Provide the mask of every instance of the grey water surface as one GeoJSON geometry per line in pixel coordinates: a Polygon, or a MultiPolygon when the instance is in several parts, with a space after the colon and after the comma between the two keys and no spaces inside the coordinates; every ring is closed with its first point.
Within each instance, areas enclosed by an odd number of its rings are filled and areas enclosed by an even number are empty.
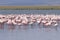
{"type": "Polygon", "coordinates": [[[60,14],[60,10],[0,10],[0,14],[58,14],[59,15],[60,14]]]}

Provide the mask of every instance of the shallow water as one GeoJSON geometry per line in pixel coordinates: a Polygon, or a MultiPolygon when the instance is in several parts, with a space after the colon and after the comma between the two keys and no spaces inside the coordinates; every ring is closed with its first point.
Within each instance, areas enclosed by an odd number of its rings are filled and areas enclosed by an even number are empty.
{"type": "MultiPolygon", "coordinates": [[[[46,27],[47,30],[44,29],[46,28],[40,28],[42,29],[37,28],[24,30],[18,30],[16,27],[16,30],[11,31],[7,30],[7,25],[4,25],[5,29],[4,30],[0,30],[0,40],[60,40],[60,27],[59,29],[60,26],[59,26],[57,32],[54,28],[50,30],[53,30],[51,31],[47,31],[48,29],[46,27]]],[[[55,14],[60,15],[60,10],[0,10],[0,14],[55,14]]],[[[37,25],[36,27],[38,27],[37,25]]]]}
{"type": "Polygon", "coordinates": [[[0,14],[58,14],[59,15],[60,14],[60,10],[0,10],[0,14]]]}

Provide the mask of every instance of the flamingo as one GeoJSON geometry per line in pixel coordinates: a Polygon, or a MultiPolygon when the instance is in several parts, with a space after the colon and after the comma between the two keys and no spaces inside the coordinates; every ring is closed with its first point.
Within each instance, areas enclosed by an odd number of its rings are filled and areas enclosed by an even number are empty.
{"type": "MultiPolygon", "coordinates": [[[[33,15],[34,14],[30,15],[22,14],[24,15],[20,14],[22,15],[14,15],[12,14],[8,15],[0,15],[0,24],[2,24],[6,23],[12,27],[9,27],[9,29],[14,29],[14,25],[16,25],[21,26],[21,25],[25,26],[25,29],[28,24],[31,25],[31,26],[33,29],[32,25],[36,23],[38,23],[40,26],[41,22],[44,26],[50,27],[52,25],[53,26],[57,26],[58,25],[57,21],[58,23],[60,20],[60,15],[35,15],[37,14],[33,15]]],[[[1,26],[0,25],[0,27],[1,27],[1,26]]]]}
{"type": "Polygon", "coordinates": [[[27,29],[28,21],[27,17],[25,16],[26,17],[22,17],[22,22],[21,22],[23,26],[23,29],[27,29]]]}
{"type": "Polygon", "coordinates": [[[9,20],[6,22],[8,25],[8,29],[10,30],[14,30],[15,28],[14,24],[13,24],[11,19],[7,19],[9,20]]]}
{"type": "Polygon", "coordinates": [[[41,23],[42,19],[39,15],[36,19],[36,21],[38,25],[39,28],[41,28],[41,23]]]}
{"type": "Polygon", "coordinates": [[[53,20],[52,22],[52,26],[57,30],[58,25],[57,21],[53,20]]]}
{"type": "Polygon", "coordinates": [[[8,20],[5,19],[5,15],[0,15],[0,29],[4,29],[4,23],[8,20]]]}
{"type": "Polygon", "coordinates": [[[36,21],[36,16],[35,18],[32,14],[30,17],[29,25],[30,24],[32,29],[33,28],[36,27],[32,25],[35,25],[36,21]]]}
{"type": "MultiPolygon", "coordinates": [[[[51,18],[48,16],[50,15],[45,15],[47,16],[43,16],[42,19],[41,23],[42,23],[44,28],[52,27],[51,26],[51,20],[50,22],[51,18]]],[[[50,31],[49,29],[48,31],[50,31]]],[[[46,28],[46,30],[47,30],[47,29],[46,28]]]]}
{"type": "Polygon", "coordinates": [[[21,25],[22,19],[21,21],[20,15],[18,16],[13,20],[13,21],[16,23],[14,24],[21,25]]]}
{"type": "Polygon", "coordinates": [[[0,19],[0,29],[4,29],[4,20],[2,19],[0,19]]]}
{"type": "Polygon", "coordinates": [[[20,16],[18,16],[13,20],[13,24],[20,26],[19,27],[20,30],[22,25],[22,21],[20,17],[20,16]]]}
{"type": "Polygon", "coordinates": [[[38,25],[40,23],[41,19],[42,18],[38,17],[36,18],[38,25]]]}
{"type": "Polygon", "coordinates": [[[48,27],[51,26],[52,21],[51,23],[50,21],[44,24],[44,25],[48,27]]]}

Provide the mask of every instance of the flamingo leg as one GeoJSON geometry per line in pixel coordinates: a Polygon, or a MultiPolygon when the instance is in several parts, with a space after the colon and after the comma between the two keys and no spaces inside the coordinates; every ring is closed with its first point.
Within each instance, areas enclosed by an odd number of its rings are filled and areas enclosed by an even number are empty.
{"type": "Polygon", "coordinates": [[[34,29],[34,24],[31,24],[31,29],[34,29]]]}
{"type": "Polygon", "coordinates": [[[15,28],[16,27],[12,24],[8,24],[8,29],[10,30],[14,30],[15,28]]]}
{"type": "Polygon", "coordinates": [[[18,29],[23,29],[21,27],[23,26],[19,25],[18,24],[18,29]]]}
{"type": "Polygon", "coordinates": [[[2,23],[0,23],[0,29],[4,29],[4,24],[2,23]]]}
{"type": "Polygon", "coordinates": [[[27,30],[28,28],[28,24],[23,24],[23,30],[27,30]]]}

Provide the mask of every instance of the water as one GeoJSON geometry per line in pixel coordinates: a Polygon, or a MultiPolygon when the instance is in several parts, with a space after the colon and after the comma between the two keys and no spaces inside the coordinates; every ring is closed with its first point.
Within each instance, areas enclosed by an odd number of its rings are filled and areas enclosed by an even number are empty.
{"type": "MultiPolygon", "coordinates": [[[[22,30],[16,30],[12,31],[6,30],[0,30],[0,40],[60,40],[60,31],[57,31],[53,29],[50,30],[54,30],[49,32],[45,31],[44,32],[44,28],[41,29],[34,29],[22,30]]],[[[55,14],[60,15],[60,10],[0,10],[0,14],[55,14]]],[[[58,30],[60,30],[59,27],[58,30]]],[[[6,28],[6,25],[5,26],[6,28]]]]}
{"type": "Polygon", "coordinates": [[[55,14],[59,15],[60,14],[60,10],[0,10],[0,14],[55,14]]]}

